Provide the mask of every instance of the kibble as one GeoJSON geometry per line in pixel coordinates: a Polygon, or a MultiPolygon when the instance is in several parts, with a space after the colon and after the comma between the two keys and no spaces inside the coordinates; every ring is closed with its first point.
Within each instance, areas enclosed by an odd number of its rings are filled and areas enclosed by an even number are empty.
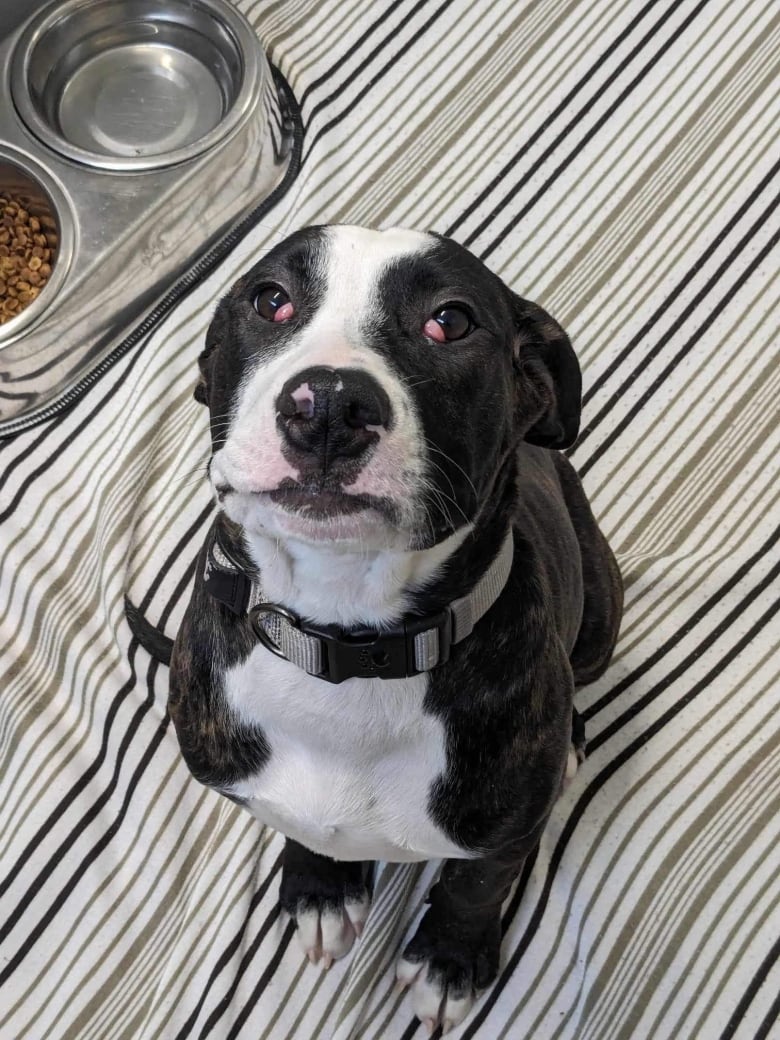
{"type": "Polygon", "coordinates": [[[52,272],[51,262],[54,258],[58,242],[55,223],[52,218],[44,215],[35,216],[31,212],[31,199],[0,192],[0,326],[15,317],[38,296],[52,272]]]}

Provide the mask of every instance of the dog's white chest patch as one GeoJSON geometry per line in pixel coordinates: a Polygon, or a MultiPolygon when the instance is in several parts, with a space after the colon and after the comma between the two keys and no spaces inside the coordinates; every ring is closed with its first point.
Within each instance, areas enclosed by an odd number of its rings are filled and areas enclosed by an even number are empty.
{"type": "Polygon", "coordinates": [[[225,673],[225,694],[230,705],[243,722],[261,726],[270,746],[270,759],[260,772],[231,786],[231,793],[245,799],[258,819],[320,854],[343,860],[370,859],[401,861],[472,856],[441,832],[426,811],[431,784],[446,768],[444,726],[422,708],[428,679],[425,675],[396,680],[349,680],[337,686],[311,676],[258,646],[246,661],[225,673]]]}

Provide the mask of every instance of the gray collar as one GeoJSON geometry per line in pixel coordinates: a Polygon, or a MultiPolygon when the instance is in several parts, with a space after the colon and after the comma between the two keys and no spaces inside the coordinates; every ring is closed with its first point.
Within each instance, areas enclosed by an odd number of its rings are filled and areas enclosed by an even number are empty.
{"type": "Polygon", "coordinates": [[[400,678],[425,672],[448,660],[451,646],[465,639],[503,591],[511,570],[513,558],[513,537],[510,529],[491,564],[470,592],[436,614],[421,617],[409,616],[381,631],[366,629],[345,630],[333,625],[316,625],[299,617],[280,604],[267,602],[263,596],[261,581],[247,574],[232,556],[215,531],[207,549],[204,577],[206,589],[236,615],[248,615],[257,639],[271,652],[290,661],[308,673],[336,684],[352,677],[400,678]]]}

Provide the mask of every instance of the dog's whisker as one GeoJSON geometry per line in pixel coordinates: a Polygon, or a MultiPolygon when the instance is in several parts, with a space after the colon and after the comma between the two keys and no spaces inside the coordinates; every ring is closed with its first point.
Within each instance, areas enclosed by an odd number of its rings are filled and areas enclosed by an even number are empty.
{"type": "Polygon", "coordinates": [[[423,509],[431,538],[435,541],[436,533],[436,528],[427,503],[423,502],[421,504],[423,509]]]}
{"type": "Polygon", "coordinates": [[[443,504],[444,500],[450,502],[460,513],[463,517],[464,521],[468,524],[470,520],[459,504],[456,499],[446,494],[441,488],[437,488],[429,479],[424,485],[425,490],[436,497],[440,509],[451,527],[454,531],[455,526],[452,521],[452,517],[449,511],[443,504]]]}
{"type": "Polygon", "coordinates": [[[407,376],[400,375],[397,377],[399,381],[409,388],[413,388],[436,381],[431,377],[426,377],[421,374],[415,374],[407,376]]]}
{"type": "Polygon", "coordinates": [[[200,478],[193,478],[187,481],[175,482],[175,485],[178,490],[184,490],[193,487],[200,486],[204,486],[205,482],[200,478]]]}
{"type": "Polygon", "coordinates": [[[443,468],[433,460],[429,458],[428,462],[438,470],[445,478],[449,484],[452,492],[453,496],[456,495],[456,490],[453,482],[449,476],[443,468]]]}
{"type": "Polygon", "coordinates": [[[439,511],[446,526],[454,529],[451,517],[438,490],[435,486],[430,485],[427,489],[429,495],[439,511]]]}
{"type": "Polygon", "coordinates": [[[195,467],[174,473],[172,480],[186,479],[197,475],[203,477],[207,475],[208,460],[205,459],[195,467]]]}
{"type": "Polygon", "coordinates": [[[476,500],[479,497],[475,486],[473,482],[461,465],[456,462],[450,455],[431,443],[429,438],[425,437],[425,441],[428,448],[440,455],[453,466],[461,472],[465,478],[474,494],[476,500]]]}
{"type": "Polygon", "coordinates": [[[232,413],[226,412],[211,416],[210,417],[210,423],[223,422],[229,422],[233,419],[232,413]]]}
{"type": "Polygon", "coordinates": [[[179,487],[202,482],[205,482],[205,474],[201,472],[194,474],[186,474],[172,478],[171,485],[179,487]]]}

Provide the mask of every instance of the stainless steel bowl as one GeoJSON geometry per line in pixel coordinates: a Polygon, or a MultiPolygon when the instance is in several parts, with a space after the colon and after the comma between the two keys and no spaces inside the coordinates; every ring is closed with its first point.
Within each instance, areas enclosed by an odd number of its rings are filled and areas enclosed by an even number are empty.
{"type": "Polygon", "coordinates": [[[54,302],[68,271],[73,253],[75,237],[75,224],[69,200],[60,184],[31,158],[7,146],[1,146],[0,151],[0,195],[24,200],[25,207],[33,216],[54,222],[57,238],[57,246],[51,259],[51,274],[37,297],[20,312],[1,326],[3,339],[13,338],[22,330],[33,325],[54,302]]]}
{"type": "Polygon", "coordinates": [[[289,89],[272,73],[258,36],[241,15],[223,0],[0,0],[0,71],[13,76],[15,104],[0,104],[0,172],[8,184],[27,187],[53,214],[59,236],[58,253],[49,279],[25,311],[0,326],[0,437],[10,435],[64,408],[139,337],[218,261],[243,223],[289,174],[297,115],[289,89]],[[121,55],[141,62],[141,71],[108,90],[101,109],[97,97],[119,67],[121,55]],[[20,6],[31,19],[18,28],[20,6]],[[158,88],[147,92],[147,75],[158,88]],[[78,84],[83,75],[90,89],[78,84]]]}
{"type": "Polygon", "coordinates": [[[106,170],[147,170],[176,164],[205,152],[236,130],[247,117],[257,96],[261,75],[257,39],[249,23],[225,0],[55,0],[24,28],[12,57],[11,86],[16,109],[30,130],[49,147],[73,160],[106,170]]]}

